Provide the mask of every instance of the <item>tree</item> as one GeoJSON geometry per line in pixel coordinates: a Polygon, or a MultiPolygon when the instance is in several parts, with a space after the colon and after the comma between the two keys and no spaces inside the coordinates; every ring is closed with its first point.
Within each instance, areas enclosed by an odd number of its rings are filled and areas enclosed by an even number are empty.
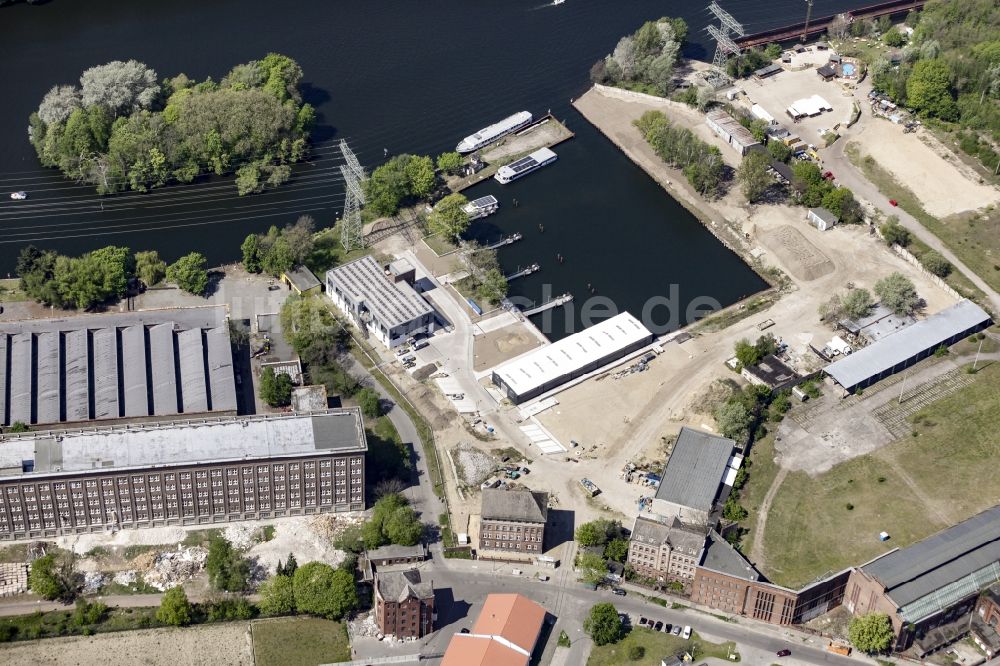
{"type": "Polygon", "coordinates": [[[957,120],[958,108],[951,93],[952,70],[943,59],[920,60],[914,65],[913,70],[906,83],[906,96],[908,104],[924,115],[934,116],[947,121],[957,120]]]}
{"type": "Polygon", "coordinates": [[[299,265],[304,264],[313,251],[314,247],[315,221],[311,215],[302,215],[291,225],[284,228],[281,232],[281,237],[288,246],[293,265],[299,265]]]}
{"type": "Polygon", "coordinates": [[[760,361],[763,355],[758,350],[757,346],[751,343],[748,339],[744,338],[737,341],[734,345],[734,354],[741,367],[751,367],[757,365],[760,361]]]}
{"type": "Polygon", "coordinates": [[[921,264],[929,271],[935,275],[943,278],[950,274],[953,268],[952,264],[939,253],[934,250],[929,250],[920,257],[921,264]]]}
{"type": "Polygon", "coordinates": [[[894,635],[892,625],[887,614],[874,612],[861,616],[853,617],[850,622],[848,632],[850,640],[854,647],[868,654],[875,654],[885,652],[891,645],[894,635]]]}
{"type": "Polygon", "coordinates": [[[448,238],[457,238],[468,229],[470,222],[469,214],[464,210],[469,201],[465,196],[459,193],[455,193],[442,198],[429,215],[427,220],[428,226],[431,232],[440,234],[448,238]]]}
{"type": "Polygon", "coordinates": [[[29,589],[35,594],[47,600],[62,599],[66,594],[65,586],[59,575],[58,566],[53,555],[49,554],[37,559],[32,562],[29,572],[28,581],[29,589]]]}
{"type": "Polygon", "coordinates": [[[209,579],[210,584],[217,590],[228,592],[241,592],[247,589],[250,576],[250,567],[249,562],[233,549],[232,545],[223,536],[214,536],[210,542],[205,566],[209,579]]]}
{"type": "Polygon", "coordinates": [[[371,419],[375,419],[381,415],[380,400],[378,394],[374,389],[366,387],[361,390],[356,396],[364,416],[371,419]]]}
{"type": "Polygon", "coordinates": [[[262,371],[259,392],[261,399],[271,407],[277,407],[289,405],[291,401],[291,394],[293,386],[291,378],[285,372],[275,373],[274,369],[270,367],[265,367],[262,371]]]}
{"type": "Polygon", "coordinates": [[[258,235],[252,233],[247,236],[241,246],[242,256],[242,262],[245,270],[251,273],[260,273],[262,269],[261,258],[260,240],[258,235]]]}
{"type": "Polygon", "coordinates": [[[848,317],[855,320],[867,316],[870,312],[874,304],[872,296],[870,292],[864,288],[850,289],[842,300],[842,304],[844,312],[848,317]]]}
{"type": "Polygon", "coordinates": [[[897,271],[879,280],[874,287],[875,293],[879,296],[881,304],[898,315],[907,315],[912,313],[919,301],[915,288],[911,280],[897,271]]]}
{"type": "Polygon", "coordinates": [[[576,567],[580,575],[580,580],[589,584],[597,584],[603,581],[607,576],[609,571],[606,563],[602,557],[595,553],[582,553],[577,560],[576,567]]]}
{"type": "Polygon", "coordinates": [[[582,546],[602,546],[621,535],[621,525],[616,521],[605,519],[599,519],[586,523],[582,524],[575,530],[575,540],[582,546]]]}
{"type": "Polygon", "coordinates": [[[584,622],[584,629],[591,637],[595,644],[599,646],[617,642],[622,637],[623,631],[622,622],[617,610],[613,604],[606,602],[602,602],[593,606],[584,622]]]}
{"type": "Polygon", "coordinates": [[[424,527],[412,507],[405,506],[397,509],[388,517],[384,525],[385,534],[391,543],[406,546],[414,546],[420,542],[424,532],[424,527]]]}
{"type": "Polygon", "coordinates": [[[152,286],[162,281],[166,275],[166,263],[159,256],[157,251],[144,251],[135,253],[136,275],[146,286],[152,286]]]}
{"type": "Polygon", "coordinates": [[[295,601],[292,575],[276,575],[263,582],[258,591],[260,598],[258,606],[262,614],[270,616],[286,615],[295,612],[295,601]]]}
{"type": "Polygon", "coordinates": [[[462,156],[457,152],[452,151],[440,154],[436,160],[437,169],[443,173],[450,174],[458,172],[463,165],[464,161],[462,156]]]}
{"type": "Polygon", "coordinates": [[[897,244],[901,247],[905,247],[910,244],[911,237],[910,232],[898,222],[898,218],[892,216],[878,228],[887,245],[897,244]]]}
{"type": "Polygon", "coordinates": [[[83,106],[87,107],[98,105],[103,107],[114,116],[124,113],[129,113],[140,108],[149,108],[158,95],[160,88],[156,72],[142,63],[135,60],[123,61],[113,61],[106,64],[90,68],[83,72],[80,80],[83,106]]]}
{"type": "Polygon", "coordinates": [[[208,274],[206,268],[207,259],[199,252],[192,252],[180,258],[174,263],[167,267],[166,272],[167,278],[183,290],[194,295],[204,295],[208,286],[208,274]]]}
{"type": "Polygon", "coordinates": [[[629,543],[627,539],[619,538],[615,538],[608,542],[604,551],[604,555],[607,559],[619,562],[624,562],[628,553],[629,543]]]}
{"type": "Polygon", "coordinates": [[[767,149],[772,158],[781,162],[788,162],[792,155],[792,150],[780,140],[774,139],[767,143],[767,149]]]}
{"type": "Polygon", "coordinates": [[[358,598],[354,578],[349,572],[335,569],[328,565],[318,562],[311,562],[298,568],[293,577],[293,588],[295,604],[298,611],[336,620],[341,618],[358,606],[358,598]]]}
{"type": "Polygon", "coordinates": [[[178,586],[167,590],[163,597],[159,608],[156,613],[156,619],[161,623],[173,626],[185,626],[191,623],[192,617],[192,610],[191,605],[183,588],[178,586]]]}
{"type": "Polygon", "coordinates": [[[753,415],[745,405],[738,401],[728,401],[716,407],[713,412],[713,416],[720,431],[725,437],[741,442],[747,438],[750,426],[753,420],[753,415]]]}
{"type": "Polygon", "coordinates": [[[39,119],[47,125],[53,125],[66,121],[72,113],[78,109],[82,108],[82,104],[80,92],[76,87],[68,85],[52,87],[43,98],[37,111],[39,119]]]}
{"type": "Polygon", "coordinates": [[[499,269],[490,269],[483,274],[479,282],[477,293],[480,299],[494,303],[498,303],[507,295],[508,289],[508,283],[507,279],[499,269]]]}
{"type": "Polygon", "coordinates": [[[409,156],[410,158],[406,165],[405,170],[408,183],[408,190],[410,195],[419,198],[425,197],[432,192],[436,183],[436,177],[434,168],[434,164],[430,157],[424,156],[409,156]]]}
{"type": "Polygon", "coordinates": [[[892,26],[883,36],[883,40],[888,47],[895,48],[901,47],[906,44],[907,40],[906,36],[895,26],[892,26]]]}
{"type": "Polygon", "coordinates": [[[737,170],[736,178],[741,185],[743,193],[750,203],[755,202],[766,190],[772,182],[771,177],[768,172],[771,160],[768,154],[762,151],[752,150],[744,156],[737,170]]]}
{"type": "Polygon", "coordinates": [[[843,39],[846,35],[851,26],[851,18],[847,13],[842,13],[836,15],[828,27],[828,32],[831,38],[838,39],[843,39]]]}

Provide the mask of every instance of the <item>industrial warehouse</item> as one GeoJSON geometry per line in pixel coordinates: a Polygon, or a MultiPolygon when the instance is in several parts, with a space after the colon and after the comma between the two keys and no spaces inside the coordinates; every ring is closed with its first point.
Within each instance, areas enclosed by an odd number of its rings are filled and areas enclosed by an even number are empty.
{"type": "Polygon", "coordinates": [[[641,348],[652,341],[653,335],[643,324],[627,311],[594,325],[582,331],[525,354],[495,368],[492,374],[492,381],[513,403],[518,404],[539,396],[571,380],[582,376],[641,348]]]}
{"type": "Polygon", "coordinates": [[[236,414],[237,404],[230,337],[224,307],[214,306],[23,321],[0,324],[0,424],[41,424],[212,412],[236,414]]]}
{"type": "Polygon", "coordinates": [[[364,510],[365,454],[367,447],[360,411],[356,408],[313,413],[266,416],[229,416],[170,422],[136,424],[0,435],[0,541],[125,528],[214,523],[335,511],[364,510]]]}

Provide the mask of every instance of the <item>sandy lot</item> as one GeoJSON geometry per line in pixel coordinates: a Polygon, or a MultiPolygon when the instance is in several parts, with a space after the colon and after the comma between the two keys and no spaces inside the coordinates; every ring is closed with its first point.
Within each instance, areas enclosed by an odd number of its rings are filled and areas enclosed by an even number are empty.
{"type": "Polygon", "coordinates": [[[872,119],[859,132],[852,134],[851,141],[856,142],[863,155],[871,155],[919,198],[924,209],[932,216],[942,218],[968,210],[975,210],[1000,202],[1000,191],[987,184],[980,184],[977,177],[969,173],[969,169],[955,158],[928,133],[922,130],[904,135],[902,126],[884,120],[872,119]]]}
{"type": "Polygon", "coordinates": [[[485,334],[476,336],[474,340],[474,371],[480,372],[541,346],[542,342],[528,331],[525,325],[518,323],[485,334]]]}
{"type": "Polygon", "coordinates": [[[57,638],[0,645],[0,661],[11,664],[32,664],[42,666],[75,666],[113,662],[118,666],[136,665],[151,666],[181,666],[185,665],[220,666],[253,665],[252,647],[248,623],[237,622],[177,629],[158,629],[111,633],[85,637],[57,638]]]}

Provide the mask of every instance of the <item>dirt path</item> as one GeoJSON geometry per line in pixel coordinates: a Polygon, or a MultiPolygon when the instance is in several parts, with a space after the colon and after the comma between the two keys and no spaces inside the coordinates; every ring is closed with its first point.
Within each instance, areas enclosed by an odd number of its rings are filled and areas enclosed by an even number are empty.
{"type": "Polygon", "coordinates": [[[786,467],[780,467],[758,511],[758,519],[752,535],[749,558],[754,565],[760,568],[764,562],[764,544],[763,535],[765,531],[768,513],[771,504],[789,471],[786,467]]]}

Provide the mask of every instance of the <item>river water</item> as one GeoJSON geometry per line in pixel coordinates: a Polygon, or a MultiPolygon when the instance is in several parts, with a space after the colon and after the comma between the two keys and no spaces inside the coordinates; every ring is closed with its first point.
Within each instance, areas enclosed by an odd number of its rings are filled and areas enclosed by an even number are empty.
{"type": "MultiPolygon", "coordinates": [[[[556,7],[531,0],[365,0],[297,0],[291,3],[256,0],[174,0],[167,2],[112,0],[55,0],[41,6],[16,5],[0,8],[0,76],[4,90],[0,126],[0,275],[12,272],[18,249],[28,243],[73,254],[111,243],[158,250],[168,261],[194,249],[205,253],[213,264],[236,260],[244,235],[294,221],[299,214],[311,213],[321,225],[332,223],[343,204],[334,142],[345,137],[369,170],[383,160],[383,150],[433,155],[452,148],[465,135],[516,110],[551,111],[578,134],[557,148],[559,162],[507,187],[489,182],[467,192],[471,197],[493,192],[504,208],[478,230],[485,235],[522,231],[526,238],[499,253],[505,271],[538,261],[542,271],[512,284],[512,293],[533,301],[568,291],[578,298],[574,308],[559,310],[541,324],[553,339],[580,328],[585,296],[599,296],[638,315],[654,296],[669,303],[653,316],[661,331],[689,322],[688,304],[702,296],[727,305],[766,286],[763,281],[578,114],[568,103],[587,89],[590,64],[611,51],[620,36],[661,15],[683,16],[692,28],[688,57],[710,58],[703,5],[675,0],[570,0],[556,7]],[[182,72],[193,78],[220,77],[234,64],[263,56],[269,50],[295,57],[306,74],[305,96],[319,111],[314,161],[298,169],[295,180],[277,192],[237,199],[231,180],[221,179],[104,199],[40,166],[26,137],[27,117],[52,84],[76,82],[82,69],[116,59],[141,59],[163,78],[182,72]],[[26,189],[32,198],[25,202],[8,201],[6,192],[26,189]]],[[[721,3],[751,31],[797,20],[804,9],[802,0],[729,0],[721,3]]],[[[827,0],[823,15],[857,3],[827,0]]]]}

